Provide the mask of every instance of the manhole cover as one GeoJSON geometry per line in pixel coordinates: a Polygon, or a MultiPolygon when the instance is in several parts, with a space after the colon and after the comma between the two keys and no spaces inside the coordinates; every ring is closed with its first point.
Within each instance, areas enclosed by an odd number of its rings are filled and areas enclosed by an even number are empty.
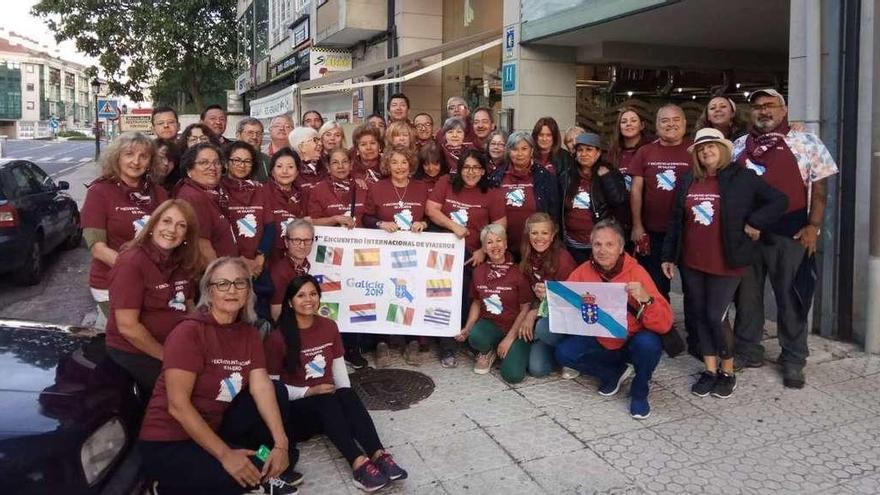
{"type": "Polygon", "coordinates": [[[356,372],[350,376],[352,386],[365,405],[368,410],[399,410],[406,409],[412,404],[424,399],[431,395],[435,386],[433,380],[425,374],[413,371],[400,369],[379,369],[367,368],[356,372]]]}

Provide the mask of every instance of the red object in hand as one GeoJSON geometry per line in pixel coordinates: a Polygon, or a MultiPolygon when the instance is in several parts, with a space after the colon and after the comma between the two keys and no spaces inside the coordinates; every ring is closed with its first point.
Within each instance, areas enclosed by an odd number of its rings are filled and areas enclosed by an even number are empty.
{"type": "Polygon", "coordinates": [[[635,252],[639,255],[644,256],[648,256],[651,252],[649,235],[647,233],[643,233],[640,237],[636,244],[635,252]]]}

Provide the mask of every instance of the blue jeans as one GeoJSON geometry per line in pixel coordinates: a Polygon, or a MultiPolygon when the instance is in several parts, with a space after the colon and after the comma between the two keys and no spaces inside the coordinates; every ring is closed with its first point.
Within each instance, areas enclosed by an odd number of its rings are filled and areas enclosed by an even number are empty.
{"type": "Polygon", "coordinates": [[[556,361],[554,357],[555,347],[568,335],[562,334],[556,334],[549,331],[549,318],[539,318],[536,322],[534,330],[534,337],[531,347],[529,357],[528,368],[529,374],[535,377],[541,377],[546,376],[552,372],[556,365],[556,361]]]}
{"type": "Polygon", "coordinates": [[[644,330],[631,336],[622,348],[615,350],[609,350],[602,346],[595,337],[577,336],[569,336],[557,345],[555,355],[557,362],[561,365],[576,369],[582,373],[596,377],[604,384],[621,374],[628,362],[634,365],[635,373],[631,386],[631,396],[635,399],[646,399],[649,391],[649,382],[661,356],[662,350],[661,338],[658,334],[644,330]]]}

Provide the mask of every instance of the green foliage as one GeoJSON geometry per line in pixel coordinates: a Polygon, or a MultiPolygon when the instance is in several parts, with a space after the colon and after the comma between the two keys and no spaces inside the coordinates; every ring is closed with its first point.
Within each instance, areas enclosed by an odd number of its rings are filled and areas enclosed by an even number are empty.
{"type": "Polygon", "coordinates": [[[73,40],[78,50],[99,60],[100,69],[91,67],[88,73],[107,79],[111,93],[128,96],[135,101],[143,101],[145,91],[151,88],[157,93],[154,102],[178,104],[177,94],[183,93],[196,108],[203,108],[207,95],[216,98],[217,88],[230,88],[236,64],[235,0],[41,0],[31,9],[34,15],[43,17],[58,41],[73,40]]]}
{"type": "Polygon", "coordinates": [[[87,136],[83,133],[78,131],[69,130],[65,130],[57,133],[58,138],[59,137],[69,138],[76,137],[85,137],[87,136]]]}

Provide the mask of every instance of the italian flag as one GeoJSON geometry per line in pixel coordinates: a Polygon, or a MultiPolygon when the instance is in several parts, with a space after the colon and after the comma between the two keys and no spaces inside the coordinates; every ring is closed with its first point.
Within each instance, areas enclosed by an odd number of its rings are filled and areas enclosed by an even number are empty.
{"type": "Polygon", "coordinates": [[[324,245],[319,245],[316,254],[316,262],[335,265],[342,265],[343,248],[339,247],[332,247],[324,245]]]}
{"type": "Polygon", "coordinates": [[[411,327],[415,312],[414,308],[410,308],[394,304],[389,304],[386,320],[387,321],[411,327]]]}

